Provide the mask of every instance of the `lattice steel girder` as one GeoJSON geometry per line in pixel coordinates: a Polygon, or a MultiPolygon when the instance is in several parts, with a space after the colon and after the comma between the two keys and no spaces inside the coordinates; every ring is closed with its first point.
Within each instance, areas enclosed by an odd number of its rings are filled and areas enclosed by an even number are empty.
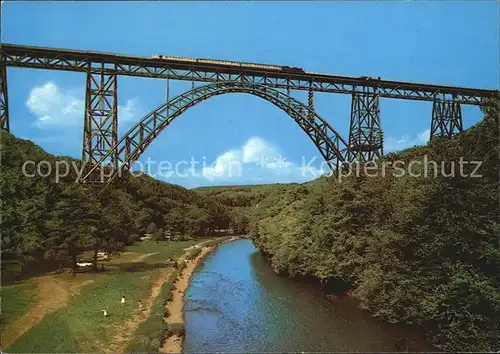
{"type": "Polygon", "coordinates": [[[116,177],[122,175],[131,169],[134,163],[140,155],[159,134],[177,117],[189,108],[213,96],[229,93],[248,93],[253,94],[269,101],[289,114],[310,138],[314,143],[332,170],[338,170],[342,163],[347,162],[350,155],[347,144],[341,136],[323,119],[314,112],[310,112],[307,106],[281,91],[260,85],[233,83],[217,83],[219,84],[200,86],[173,98],[152,111],[131,128],[125,136],[121,137],[117,144],[113,147],[113,151],[109,151],[94,168],[84,175],[83,180],[87,180],[92,173],[99,170],[99,165],[113,154],[117,155],[119,168],[106,182],[111,183],[116,177]],[[308,119],[309,115],[315,119],[308,119]]]}
{"type": "Polygon", "coordinates": [[[367,88],[365,92],[361,94],[357,93],[353,94],[352,99],[349,139],[349,148],[359,161],[361,158],[366,161],[370,161],[383,155],[383,135],[380,123],[380,114],[379,97],[376,93],[372,92],[367,88]]]}
{"type": "Polygon", "coordinates": [[[7,82],[7,72],[5,64],[2,62],[0,62],[0,128],[10,132],[9,115],[8,105],[7,82]]]}
{"type": "Polygon", "coordinates": [[[361,77],[352,77],[295,71],[260,69],[251,70],[219,64],[202,64],[190,61],[176,62],[166,60],[93,52],[2,44],[0,49],[0,53],[7,65],[14,66],[86,72],[89,67],[96,69],[100,69],[120,75],[160,78],[207,82],[223,82],[252,83],[282,89],[309,90],[325,92],[352,94],[358,92],[362,93],[365,87],[370,87],[381,97],[430,101],[434,101],[434,96],[441,94],[449,96],[454,95],[456,100],[462,104],[480,105],[489,98],[498,97],[498,91],[479,89],[393,81],[361,77]]]}
{"type": "Polygon", "coordinates": [[[432,115],[430,139],[438,137],[445,137],[450,138],[463,131],[462,118],[460,103],[454,100],[447,100],[442,98],[436,97],[433,103],[433,110],[432,115]]]}
{"type": "Polygon", "coordinates": [[[100,162],[104,155],[108,157],[107,163],[114,167],[118,166],[115,154],[107,154],[117,142],[118,111],[117,106],[117,76],[114,74],[109,74],[102,70],[89,70],[87,74],[85,108],[84,133],[83,137],[82,162],[92,165],[100,162]]]}
{"type": "Polygon", "coordinates": [[[313,91],[310,89],[308,93],[308,108],[310,113],[309,114],[309,118],[312,119],[313,119],[312,113],[310,112],[314,112],[314,91],[313,91]]]}

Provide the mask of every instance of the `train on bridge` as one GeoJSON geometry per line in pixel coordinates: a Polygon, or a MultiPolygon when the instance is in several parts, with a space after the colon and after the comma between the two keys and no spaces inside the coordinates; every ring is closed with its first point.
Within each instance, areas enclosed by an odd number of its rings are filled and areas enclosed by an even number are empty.
{"type": "Polygon", "coordinates": [[[264,70],[268,70],[287,73],[306,73],[303,69],[296,67],[274,65],[245,62],[222,60],[218,60],[199,58],[178,57],[174,56],[162,55],[153,55],[152,58],[173,61],[184,62],[190,62],[198,64],[217,65],[225,65],[233,67],[238,67],[244,69],[248,68],[249,70],[254,69],[264,70]]]}
{"type": "MultiPolygon", "coordinates": [[[[296,67],[285,66],[244,62],[224,60],[219,60],[200,58],[192,58],[157,54],[152,56],[153,59],[158,59],[171,61],[175,62],[186,63],[204,64],[211,65],[224,65],[246,69],[270,70],[276,72],[295,74],[306,74],[329,75],[320,73],[306,72],[302,68],[296,67]]],[[[380,77],[376,78],[372,77],[362,76],[358,78],[365,81],[380,80],[380,77]]]]}

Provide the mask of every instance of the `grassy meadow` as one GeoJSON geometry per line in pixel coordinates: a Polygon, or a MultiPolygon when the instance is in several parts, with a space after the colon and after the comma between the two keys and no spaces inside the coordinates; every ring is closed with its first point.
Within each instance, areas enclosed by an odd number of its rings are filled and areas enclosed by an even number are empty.
{"type": "MultiPolygon", "coordinates": [[[[204,241],[199,239],[190,241],[142,241],[126,248],[124,253],[104,263],[107,271],[102,273],[88,272],[70,276],[68,272],[48,276],[55,277],[66,285],[68,289],[77,284],[85,283],[78,293],[72,295],[64,305],[52,312],[48,312],[41,320],[30,328],[18,328],[24,333],[7,347],[3,349],[9,352],[76,352],[105,351],[112,347],[114,338],[127,337],[126,341],[144,347],[144,338],[150,338],[151,342],[158,348],[163,312],[162,306],[172,287],[171,281],[163,284],[159,297],[154,300],[150,315],[133,333],[120,333],[120,326],[131,318],[139,309],[138,302],[150,293],[152,283],[168,265],[164,262],[169,258],[178,258],[187,252],[184,249],[204,241]],[[125,295],[126,302],[123,306],[119,300],[125,295]],[[104,318],[102,309],[108,310],[108,317],[104,318]]],[[[21,283],[5,286],[2,290],[3,306],[2,331],[29,314],[31,308],[39,308],[41,303],[48,300],[39,297],[37,293],[37,281],[41,281],[39,277],[29,279],[21,283]]],[[[55,292],[51,295],[56,298],[61,295],[55,292]]]]}
{"type": "Polygon", "coordinates": [[[27,310],[30,304],[37,299],[37,291],[36,284],[32,282],[16,284],[4,287],[1,289],[2,327],[10,324],[17,318],[23,315],[27,310]]]}

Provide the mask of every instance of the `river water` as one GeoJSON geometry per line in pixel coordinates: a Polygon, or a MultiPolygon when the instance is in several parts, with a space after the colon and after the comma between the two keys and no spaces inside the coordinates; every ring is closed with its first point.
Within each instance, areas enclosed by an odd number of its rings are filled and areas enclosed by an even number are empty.
{"type": "Polygon", "coordinates": [[[396,341],[413,351],[434,350],[422,338],[419,334],[399,326],[384,324],[374,319],[366,312],[359,309],[358,303],[349,297],[343,296],[328,299],[321,291],[308,284],[300,283],[275,274],[268,263],[248,239],[224,244],[207,256],[194,273],[189,287],[186,293],[185,320],[186,329],[184,351],[189,352],[238,352],[331,351],[397,351],[396,341]]]}

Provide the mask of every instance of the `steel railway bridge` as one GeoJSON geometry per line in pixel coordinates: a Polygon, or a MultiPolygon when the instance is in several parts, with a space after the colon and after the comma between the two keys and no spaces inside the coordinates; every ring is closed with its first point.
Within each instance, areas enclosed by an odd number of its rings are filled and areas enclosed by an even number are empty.
{"type": "Polygon", "coordinates": [[[301,69],[282,66],[228,62],[223,61],[168,57],[160,58],[150,58],[77,50],[58,49],[9,44],[0,44],[0,127],[6,130],[10,128],[7,88],[7,66],[83,72],[87,73],[82,158],[87,167],[83,180],[111,183],[116,177],[130,170],[133,164],[154,139],[177,117],[190,107],[213,96],[229,93],[248,93],[263,98],[285,111],[311,139],[332,170],[338,169],[342,163],[371,160],[383,155],[383,134],[380,123],[379,97],[433,102],[431,125],[431,139],[439,137],[451,138],[463,130],[462,124],[461,105],[485,105],[491,98],[498,97],[500,91],[384,80],[367,77],[352,77],[306,72],[301,69]],[[123,137],[118,137],[117,84],[119,75],[192,81],[192,89],[167,101],[142,118],[123,137]],[[314,92],[350,94],[352,98],[349,138],[345,141],[329,123],[314,111],[314,92]],[[292,90],[308,91],[308,103],[302,103],[291,96],[292,90]],[[103,181],[101,171],[112,169],[103,181]]]}

